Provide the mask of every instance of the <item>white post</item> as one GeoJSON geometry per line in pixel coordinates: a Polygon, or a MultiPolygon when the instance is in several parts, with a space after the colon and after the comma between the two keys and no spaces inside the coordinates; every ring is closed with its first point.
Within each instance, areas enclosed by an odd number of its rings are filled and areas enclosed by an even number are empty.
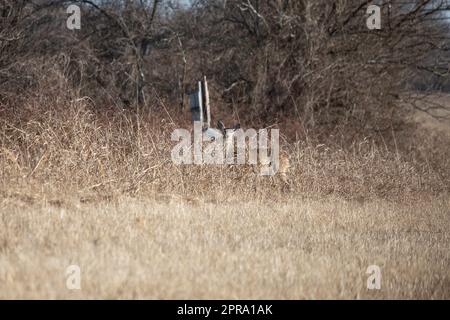
{"type": "Polygon", "coordinates": [[[205,104],[206,112],[207,124],[207,128],[210,128],[211,119],[210,108],[209,92],[207,83],[206,76],[204,76],[204,86],[205,104]]]}
{"type": "Polygon", "coordinates": [[[202,87],[202,83],[200,80],[198,83],[198,94],[199,110],[200,118],[199,120],[202,126],[203,126],[204,121],[203,108],[203,98],[202,87]]]}

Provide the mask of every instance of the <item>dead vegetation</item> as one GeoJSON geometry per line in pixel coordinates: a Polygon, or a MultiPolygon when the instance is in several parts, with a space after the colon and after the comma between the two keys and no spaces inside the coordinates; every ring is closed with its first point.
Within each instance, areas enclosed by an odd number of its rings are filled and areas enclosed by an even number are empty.
{"type": "MultiPolygon", "coordinates": [[[[16,113],[3,118],[0,135],[0,268],[1,298],[249,298],[299,299],[320,298],[449,298],[449,172],[447,140],[427,129],[419,129],[411,139],[415,144],[396,150],[381,146],[369,138],[357,141],[346,148],[336,143],[318,144],[313,139],[284,144],[290,156],[291,168],[289,172],[290,187],[288,191],[269,178],[256,179],[238,166],[175,166],[169,155],[174,143],[169,140],[171,130],[180,126],[184,119],[141,116],[138,121],[135,114],[124,111],[113,115],[97,113],[88,99],[70,100],[49,104],[48,97],[39,97],[17,109],[16,113]],[[366,289],[366,268],[373,263],[382,267],[382,290],[374,292],[366,289]],[[65,285],[65,269],[73,263],[81,267],[81,291],[69,291],[65,285]]],[[[2,109],[2,117],[11,110],[2,109]]]]}
{"type": "Polygon", "coordinates": [[[399,204],[383,200],[368,201],[363,203],[332,197],[322,197],[316,200],[286,197],[282,202],[237,199],[212,203],[204,200],[188,201],[179,198],[152,200],[147,197],[140,199],[124,196],[112,201],[98,201],[86,204],[79,204],[68,196],[61,207],[41,199],[32,204],[20,205],[19,199],[9,198],[1,202],[0,267],[0,298],[54,298],[122,299],[126,298],[173,299],[310,299],[318,298],[369,299],[395,298],[410,299],[449,299],[449,200],[445,198],[399,204]],[[72,263],[81,267],[81,290],[67,290],[65,269],[72,263]],[[379,265],[382,273],[381,290],[368,291],[366,286],[368,265],[379,265]]]}
{"type": "MultiPolygon", "coordinates": [[[[257,192],[260,196],[283,197],[286,192],[270,179],[257,179],[238,166],[231,168],[224,166],[176,166],[171,159],[171,151],[175,144],[170,139],[170,133],[176,128],[182,127],[183,119],[171,118],[161,118],[157,115],[141,115],[138,120],[134,113],[123,111],[108,115],[97,113],[88,99],[60,101],[58,105],[51,104],[43,97],[23,106],[14,114],[7,115],[8,110],[0,110],[3,116],[1,133],[0,170],[4,188],[11,191],[11,181],[41,187],[78,193],[82,196],[112,197],[124,194],[145,196],[150,194],[173,193],[185,196],[206,196],[223,198],[234,193],[251,198],[257,192]]],[[[288,177],[291,192],[298,194],[331,194],[349,198],[380,198],[406,200],[419,196],[429,197],[447,193],[450,185],[447,141],[444,135],[432,135],[423,129],[418,131],[407,141],[399,135],[395,150],[388,145],[381,145],[373,138],[358,139],[348,146],[337,144],[335,139],[322,144],[312,139],[290,143],[285,141],[283,146],[290,158],[288,177]]]]}
{"type": "Polygon", "coordinates": [[[75,1],[82,7],[82,29],[78,32],[58,29],[65,23],[64,1],[0,1],[0,298],[434,298],[449,298],[450,135],[445,117],[450,101],[446,94],[437,95],[429,90],[447,82],[447,25],[439,22],[440,12],[449,9],[444,0],[435,8],[430,1],[395,2],[382,6],[385,29],[369,33],[364,24],[365,1],[227,1],[225,8],[220,1],[197,1],[189,8],[173,6],[171,1],[106,1],[101,2],[75,1]],[[223,119],[228,123],[240,122],[244,128],[280,128],[282,149],[289,156],[290,168],[286,173],[289,189],[282,180],[255,176],[254,172],[239,166],[175,165],[171,158],[171,133],[178,128],[192,128],[185,104],[190,84],[205,74],[210,79],[213,120],[223,119]],[[65,269],[71,263],[82,267],[82,291],[69,291],[65,286],[65,269]],[[366,290],[366,268],[373,263],[381,266],[383,274],[382,291],[366,290]]]}

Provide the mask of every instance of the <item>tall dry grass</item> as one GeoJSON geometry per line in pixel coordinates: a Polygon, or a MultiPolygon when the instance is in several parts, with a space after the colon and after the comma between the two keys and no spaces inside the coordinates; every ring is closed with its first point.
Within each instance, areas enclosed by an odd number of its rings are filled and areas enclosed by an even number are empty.
{"type": "Polygon", "coordinates": [[[222,198],[234,195],[241,197],[284,197],[285,193],[309,195],[336,195],[346,198],[371,199],[375,198],[406,199],[438,195],[449,191],[450,182],[448,149],[445,140],[423,134],[403,143],[400,150],[397,143],[393,149],[375,139],[360,137],[347,146],[331,141],[327,145],[311,138],[287,144],[282,138],[282,148],[290,155],[289,191],[281,187],[276,179],[257,179],[242,168],[221,166],[175,166],[171,160],[170,152],[176,143],[170,141],[170,133],[176,128],[187,128],[190,124],[178,116],[157,112],[140,112],[137,117],[135,110],[121,111],[110,109],[98,111],[88,98],[76,99],[53,97],[39,97],[19,106],[0,109],[0,170],[3,194],[35,187],[31,193],[53,189],[59,192],[77,193],[82,197],[97,197],[109,198],[124,194],[135,195],[176,194],[184,196],[222,198]]]}
{"type": "Polygon", "coordinates": [[[174,145],[169,136],[173,129],[189,125],[182,117],[161,111],[141,111],[137,117],[135,110],[97,110],[90,100],[48,95],[34,97],[19,105],[0,108],[0,298],[347,298],[449,298],[449,173],[448,145],[442,144],[443,137],[417,132],[406,140],[399,139],[394,148],[370,138],[362,138],[346,146],[330,139],[328,143],[320,143],[312,137],[292,143],[283,142],[283,148],[290,154],[289,190],[275,179],[258,179],[240,166],[175,166],[169,153],[174,145]],[[380,265],[383,273],[382,290],[367,291],[365,269],[372,264],[380,265]],[[82,290],[67,290],[65,270],[72,263],[81,267],[82,290]]]}

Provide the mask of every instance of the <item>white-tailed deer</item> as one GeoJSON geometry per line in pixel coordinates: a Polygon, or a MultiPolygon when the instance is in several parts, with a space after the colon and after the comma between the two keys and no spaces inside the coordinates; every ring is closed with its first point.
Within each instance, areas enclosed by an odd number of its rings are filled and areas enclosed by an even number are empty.
{"type": "Polygon", "coordinates": [[[282,183],[283,190],[290,189],[290,185],[288,177],[288,173],[290,166],[289,155],[285,152],[279,149],[278,145],[274,148],[267,148],[267,143],[260,144],[256,147],[257,141],[257,132],[253,129],[249,129],[244,132],[241,128],[240,123],[230,128],[225,127],[224,123],[220,119],[217,123],[217,128],[223,134],[224,147],[226,156],[231,164],[237,163],[245,168],[251,168],[250,172],[255,178],[255,189],[259,181],[259,176],[264,175],[269,175],[275,183],[278,178],[282,183]],[[264,172],[272,172],[272,174],[261,174],[264,172]],[[267,152],[270,152],[270,157],[267,157],[267,152]],[[247,137],[249,141],[248,145],[246,142],[247,137]],[[232,159],[228,159],[231,155],[232,159]]]}

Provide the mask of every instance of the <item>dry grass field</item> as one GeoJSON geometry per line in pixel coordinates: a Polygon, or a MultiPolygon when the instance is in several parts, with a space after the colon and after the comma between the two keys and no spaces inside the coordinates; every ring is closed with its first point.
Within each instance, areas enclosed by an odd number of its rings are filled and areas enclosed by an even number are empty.
{"type": "Polygon", "coordinates": [[[397,204],[379,200],[366,202],[346,201],[338,198],[308,199],[293,197],[280,202],[264,201],[229,201],[218,203],[205,202],[189,203],[175,198],[167,201],[122,197],[114,201],[83,204],[69,201],[58,206],[45,199],[32,204],[13,198],[2,202],[2,232],[0,240],[0,298],[76,298],[225,299],[301,299],[324,298],[328,299],[417,298],[450,299],[450,242],[449,217],[450,199],[445,198],[422,202],[397,204]],[[382,273],[382,290],[367,291],[367,267],[374,264],[380,266],[382,273]],[[79,265],[81,270],[81,290],[67,290],[65,268],[72,264],[79,265]]]}
{"type": "Polygon", "coordinates": [[[14,117],[3,114],[0,137],[0,298],[90,298],[151,298],[301,299],[324,298],[364,299],[403,298],[450,299],[450,213],[448,144],[442,144],[443,135],[416,132],[413,140],[401,151],[381,146],[370,139],[361,138],[348,148],[302,141],[282,145],[291,156],[290,190],[284,190],[275,179],[256,180],[239,168],[188,166],[174,166],[170,160],[170,131],[177,126],[174,122],[154,117],[135,119],[126,113],[107,117],[90,111],[88,102],[80,101],[56,108],[48,106],[59,104],[39,101],[15,111],[14,117]],[[370,264],[381,267],[381,290],[368,290],[366,269],[370,264]],[[79,265],[81,273],[81,290],[68,290],[66,268],[70,265],[79,265]],[[45,104],[40,113],[34,110],[45,104]]]}
{"type": "MultiPolygon", "coordinates": [[[[0,0],[0,299],[450,299],[450,93],[450,59],[450,1],[418,0],[399,1],[261,0],[76,0],[0,0]],[[194,145],[182,143],[193,130],[193,119],[203,118],[205,138],[221,132],[227,142],[240,135],[223,128],[255,129],[262,143],[261,130],[279,129],[279,172],[273,177],[257,175],[270,160],[263,160],[265,146],[258,145],[259,164],[227,165],[177,164],[173,155],[194,145]]],[[[271,131],[269,153],[276,149],[271,131]]]]}

